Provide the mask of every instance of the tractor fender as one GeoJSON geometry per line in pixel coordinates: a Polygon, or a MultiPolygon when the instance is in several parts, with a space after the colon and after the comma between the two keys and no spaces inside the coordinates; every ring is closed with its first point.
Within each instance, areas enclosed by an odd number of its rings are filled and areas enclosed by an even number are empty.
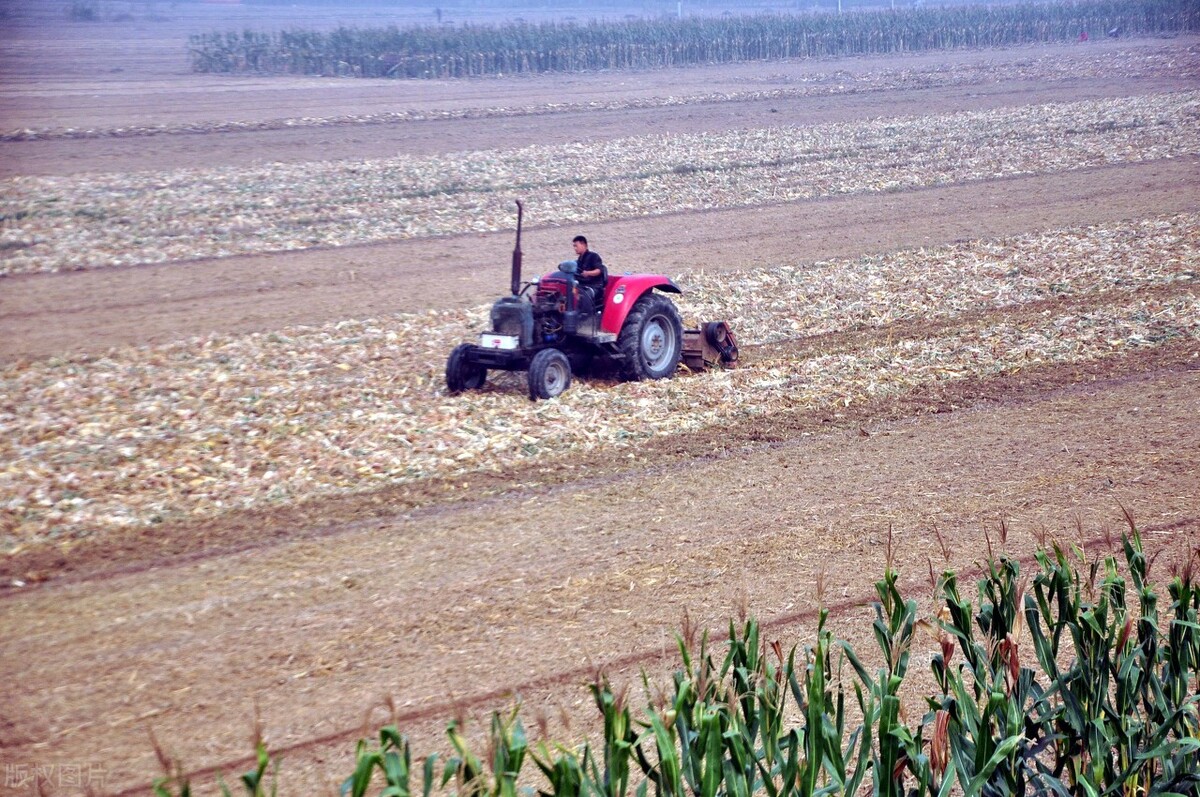
{"type": "Polygon", "coordinates": [[[604,304],[601,320],[601,331],[619,334],[631,309],[643,295],[654,290],[658,290],[669,293],[682,294],[682,290],[668,278],[660,275],[640,274],[627,274],[610,278],[606,287],[604,304]]]}

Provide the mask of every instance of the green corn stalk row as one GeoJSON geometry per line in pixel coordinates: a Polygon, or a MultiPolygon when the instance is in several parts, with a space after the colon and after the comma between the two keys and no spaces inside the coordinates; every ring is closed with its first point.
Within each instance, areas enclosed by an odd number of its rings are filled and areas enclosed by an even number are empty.
{"type": "MultiPolygon", "coordinates": [[[[1149,564],[1136,530],[1122,541],[1123,555],[1088,561],[1083,551],[1055,546],[1037,553],[1032,580],[1022,579],[1018,561],[1005,557],[988,559],[973,598],[963,596],[956,574],[947,570],[937,582],[943,609],[936,620],[920,620],[917,602],[903,597],[891,565],[876,586],[874,636],[882,664],[873,670],[827,628],[828,611],[819,612],[815,643],[785,655],[779,642],[763,643],[759,623],[730,624],[727,651],[718,659],[705,636],[691,643],[679,637],[680,664],[667,691],[656,691],[643,674],[645,701],[638,711],[602,677],[589,687],[604,728],[602,740],[575,745],[543,740],[531,747],[517,710],[493,714],[486,760],[472,753],[457,719],[447,728],[453,754],[443,762],[434,754],[414,773],[409,742],[393,725],[380,731],[378,745],[358,742],[355,771],[342,785],[343,796],[426,797],[449,788],[459,797],[514,797],[536,793],[544,797],[796,797],[871,793],[888,797],[964,795],[1198,795],[1200,788],[1200,588],[1192,572],[1198,550],[1169,581],[1165,608],[1148,580],[1149,564]],[[935,630],[940,650],[930,658],[935,693],[925,698],[923,717],[906,722],[901,694],[918,634],[923,628],[935,630]],[[524,762],[532,761],[538,772],[521,772],[524,762]],[[858,711],[847,711],[848,694],[858,711]]],[[[242,778],[247,794],[262,797],[269,758],[260,745],[257,769],[242,778]]],[[[159,797],[190,793],[177,766],[154,784],[159,797]]]]}
{"type": "Polygon", "coordinates": [[[889,53],[1074,40],[1084,31],[1098,37],[1117,27],[1123,35],[1156,35],[1200,30],[1200,8],[1194,0],[1084,0],[1064,3],[1024,3],[866,11],[842,15],[820,14],[791,15],[767,14],[720,18],[654,19],[615,22],[472,25],[450,28],[341,28],[328,32],[297,30],[269,33],[250,31],[193,35],[189,41],[193,71],[212,73],[253,72],[409,78],[446,78],[509,74],[652,68],[747,61],[889,53]]]}

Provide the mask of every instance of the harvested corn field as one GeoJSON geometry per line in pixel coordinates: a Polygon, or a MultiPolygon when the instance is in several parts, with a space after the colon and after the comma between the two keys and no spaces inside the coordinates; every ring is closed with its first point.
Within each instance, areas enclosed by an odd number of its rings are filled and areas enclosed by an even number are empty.
{"type": "Polygon", "coordinates": [[[1041,365],[1101,359],[1128,349],[1200,340],[1200,214],[981,242],[861,260],[681,277],[687,316],[728,319],[755,353],[746,366],[728,372],[632,385],[596,382],[573,390],[571,401],[538,406],[527,401],[521,382],[501,374],[484,393],[450,400],[441,374],[447,350],[486,324],[486,308],[340,322],[326,326],[110,351],[105,357],[54,358],[5,370],[10,405],[0,417],[6,473],[0,474],[0,505],[7,507],[6,545],[94,535],[111,526],[141,525],[437,476],[466,476],[481,469],[498,472],[521,460],[555,458],[599,447],[620,450],[650,438],[722,426],[745,417],[768,418],[774,409],[844,406],[928,387],[928,383],[1008,373],[1041,365]],[[815,354],[796,364],[791,346],[809,337],[920,319],[947,322],[933,333],[859,351],[815,354]],[[1042,315],[1047,299],[1069,296],[1077,306],[1042,315]],[[985,307],[994,317],[961,325],[954,321],[985,307]]]}
{"type": "MultiPolygon", "coordinates": [[[[821,589],[840,633],[854,640],[889,538],[907,592],[918,594],[931,564],[970,568],[990,543],[1022,557],[1048,536],[1100,551],[1131,514],[1152,552],[1194,549],[1200,534],[1200,167],[1196,39],[1094,41],[1048,47],[531,78],[417,82],[192,76],[174,47],[221,18],[241,27],[256,10],[207,5],[146,26],[140,58],[116,63],[118,24],[76,28],[17,17],[4,56],[0,269],[0,702],[0,756],[13,793],[38,793],[11,779],[37,770],[49,794],[85,793],[63,775],[80,773],[99,794],[144,794],[158,771],[150,731],[209,794],[217,774],[242,772],[256,705],[286,795],[334,792],[360,735],[395,717],[420,751],[442,750],[444,721],[507,707],[515,694],[561,738],[583,737],[580,683],[598,666],[618,680],[661,674],[681,616],[713,629],[747,609],[785,646],[812,638],[814,597],[821,589]],[[583,232],[614,269],[665,273],[681,285],[684,322],[723,318],[739,333],[741,367],[636,384],[585,376],[554,400],[531,403],[521,375],[490,374],[483,390],[448,396],[443,371],[450,348],[486,326],[489,301],[507,292],[513,198],[524,199],[526,276],[551,270],[583,232]]],[[[341,23],[301,9],[298,24],[341,23]]]]}
{"type": "Polygon", "coordinates": [[[830,126],[742,130],[720,135],[642,136],[605,142],[503,151],[457,152],[434,158],[279,165],[250,169],[10,179],[0,195],[0,210],[11,225],[0,237],[0,274],[148,263],[496,230],[511,224],[508,196],[529,195],[529,213],[543,224],[585,223],[727,207],[750,207],[839,194],[883,192],[1115,164],[1200,155],[1200,92],[1185,93],[908,119],[893,118],[830,126]]]}

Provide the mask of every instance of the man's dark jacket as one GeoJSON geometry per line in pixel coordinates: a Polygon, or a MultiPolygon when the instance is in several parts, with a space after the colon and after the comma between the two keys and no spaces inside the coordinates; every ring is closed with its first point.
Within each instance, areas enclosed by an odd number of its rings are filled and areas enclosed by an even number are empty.
{"type": "Polygon", "coordinates": [[[576,273],[579,284],[590,287],[599,288],[604,285],[604,271],[602,258],[596,251],[588,250],[577,258],[577,268],[576,273]],[[583,272],[600,268],[601,274],[591,278],[581,276],[583,272]]]}

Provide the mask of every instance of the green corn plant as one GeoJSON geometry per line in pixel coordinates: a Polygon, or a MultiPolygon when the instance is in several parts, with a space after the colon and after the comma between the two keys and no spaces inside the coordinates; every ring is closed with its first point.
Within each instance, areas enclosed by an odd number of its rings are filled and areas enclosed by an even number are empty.
{"type": "Polygon", "coordinates": [[[180,773],[177,772],[169,775],[165,775],[155,779],[152,784],[152,791],[156,797],[191,797],[191,788],[189,780],[180,773]]]}
{"type": "Polygon", "coordinates": [[[1101,590],[1099,601],[1083,605],[1076,621],[1070,628],[1075,650],[1075,666],[1064,676],[1061,691],[1067,704],[1071,738],[1074,743],[1069,767],[1073,780],[1098,785],[1110,781],[1113,775],[1109,741],[1112,731],[1109,718],[1104,711],[1109,685],[1108,654],[1116,638],[1110,618],[1109,592],[1101,590]]]}
{"type": "MultiPolygon", "coordinates": [[[[1061,548],[1055,547],[1053,557],[1042,555],[1037,558],[1042,571],[1034,578],[1034,599],[1026,598],[1025,613],[1034,644],[1036,658],[1049,678],[1047,691],[1055,703],[1043,716],[1053,728],[1045,731],[1055,744],[1052,766],[1038,766],[1044,781],[1057,780],[1060,789],[1089,792],[1115,780],[1123,759],[1128,760],[1129,745],[1137,746],[1136,733],[1130,733],[1137,722],[1135,701],[1139,681],[1146,682],[1138,655],[1127,647],[1133,625],[1126,606],[1126,585],[1112,556],[1089,566],[1092,583],[1102,567],[1105,573],[1094,600],[1085,599],[1078,568],[1071,566],[1061,548]],[[1072,659],[1066,669],[1059,669],[1064,631],[1071,644],[1072,659]]],[[[1142,565],[1131,560],[1130,569],[1136,573],[1142,565]]],[[[1084,564],[1081,551],[1076,556],[1084,564]]]]}
{"type": "MultiPolygon", "coordinates": [[[[1101,709],[1108,690],[1109,665],[1107,652],[1115,641],[1109,628],[1109,595],[1116,595],[1119,614],[1123,607],[1124,593],[1111,562],[1106,563],[1106,574],[1099,605],[1090,604],[1084,597],[1078,569],[1071,564],[1062,548],[1055,545],[1051,555],[1040,551],[1036,557],[1040,570],[1033,582],[1033,596],[1025,596],[1026,621],[1034,644],[1035,655],[1050,685],[1047,691],[1056,702],[1046,721],[1053,726],[1048,734],[1054,744],[1052,764],[1038,767],[1043,779],[1057,783],[1056,791],[1088,792],[1105,780],[1102,772],[1098,777],[1090,763],[1096,763],[1103,769],[1109,752],[1102,746],[1112,731],[1094,727],[1093,719],[1108,722],[1101,709]],[[1063,647],[1064,636],[1072,642],[1072,658],[1065,670],[1059,664],[1067,651],[1063,647]]],[[[1118,701],[1126,696],[1118,690],[1118,701]]],[[[1076,557],[1083,563],[1081,551],[1076,557]]]]}
{"type": "MultiPolygon", "coordinates": [[[[725,732],[728,759],[726,781],[730,792],[740,794],[760,788],[773,797],[794,792],[800,785],[805,761],[803,733],[798,729],[784,730],[787,697],[790,689],[796,694],[803,688],[798,684],[795,669],[796,648],[785,659],[781,644],[773,641],[770,646],[774,659],[773,664],[763,648],[753,659],[742,655],[742,649],[747,645],[731,646],[731,657],[743,659],[735,670],[746,671],[751,665],[756,668],[752,678],[738,677],[754,688],[752,698],[730,703],[730,726],[725,732]]],[[[744,636],[747,643],[758,638],[758,626],[751,621],[744,636]]]]}
{"type": "Polygon", "coordinates": [[[1171,716],[1164,719],[1159,729],[1149,740],[1136,760],[1149,763],[1148,776],[1154,778],[1148,793],[1182,792],[1189,788],[1192,793],[1200,792],[1200,731],[1200,590],[1194,579],[1194,557],[1185,566],[1183,573],[1172,580],[1168,590],[1171,597],[1173,618],[1169,640],[1172,655],[1167,659],[1162,680],[1168,683],[1173,709],[1171,716]]]}
{"type": "Polygon", "coordinates": [[[582,756],[561,745],[550,745],[543,741],[534,749],[530,751],[530,757],[546,779],[549,789],[540,789],[538,792],[541,797],[597,797],[602,793],[595,789],[586,777],[587,768],[590,761],[590,751],[586,743],[583,748],[582,756]]]}
{"type": "Polygon", "coordinates": [[[760,665],[763,658],[760,642],[760,631],[758,623],[749,619],[745,624],[740,639],[731,621],[729,629],[729,651],[720,671],[721,678],[732,678],[734,693],[740,704],[740,709],[752,735],[756,735],[759,723],[758,708],[756,697],[757,680],[760,674],[760,665]]]}
{"type": "Polygon", "coordinates": [[[1042,670],[1057,684],[1060,677],[1058,662],[1063,653],[1063,635],[1077,622],[1082,599],[1079,580],[1062,548],[1056,544],[1051,552],[1037,551],[1035,557],[1040,569],[1033,580],[1032,593],[1024,597],[1026,625],[1033,639],[1035,654],[1042,670]]]}
{"type": "Polygon", "coordinates": [[[683,777],[680,753],[678,747],[678,735],[675,724],[675,708],[662,712],[650,705],[647,709],[646,730],[639,738],[635,748],[645,776],[653,786],[656,797],[684,797],[683,777]],[[653,741],[656,755],[656,764],[651,764],[647,757],[641,754],[642,743],[653,741]]]}
{"type": "Polygon", "coordinates": [[[942,629],[947,632],[956,640],[965,660],[964,666],[977,676],[972,679],[973,696],[976,701],[982,700],[985,695],[990,658],[985,645],[975,639],[971,603],[959,594],[956,574],[947,571],[942,578],[943,594],[950,619],[948,623],[942,623],[942,629]]]}
{"type": "MultiPolygon", "coordinates": [[[[379,733],[379,746],[371,750],[366,741],[361,739],[357,744],[355,768],[353,774],[342,784],[340,794],[352,797],[365,797],[377,770],[383,776],[384,786],[379,797],[412,797],[410,786],[411,762],[411,751],[408,739],[400,733],[393,724],[381,729],[379,733]]],[[[421,797],[429,797],[434,785],[437,754],[426,759],[423,767],[422,788],[421,797]]]]}
{"type": "Polygon", "coordinates": [[[724,778],[724,729],[731,719],[714,704],[719,698],[720,679],[707,647],[707,633],[701,637],[700,649],[694,661],[683,637],[676,637],[683,668],[674,674],[675,695],[669,716],[673,719],[674,731],[679,741],[679,766],[682,777],[691,793],[700,797],[714,797],[724,778]]]}
{"type": "Polygon", "coordinates": [[[683,669],[674,675],[675,697],[660,710],[649,706],[644,731],[635,748],[643,773],[658,795],[675,794],[687,789],[696,797],[766,793],[771,797],[855,792],[868,770],[865,745],[857,757],[851,757],[862,734],[855,728],[848,746],[843,748],[846,733],[845,700],[840,677],[833,678],[833,650],[840,650],[825,626],[829,613],[821,611],[816,645],[806,648],[804,668],[797,669],[795,649],[785,658],[778,642],[771,645],[774,663],[761,641],[759,624],[751,619],[740,630],[730,624],[728,652],[719,669],[715,668],[704,637],[697,659],[680,640],[683,669]],[[803,713],[803,726],[784,731],[786,700],[789,689],[803,713]],[[640,752],[640,742],[653,743],[655,764],[640,752]]]}
{"type": "Polygon", "coordinates": [[[451,780],[455,780],[456,794],[460,797],[485,797],[492,791],[482,762],[471,750],[461,729],[463,721],[457,719],[450,721],[446,732],[455,753],[446,762],[440,784],[443,789],[451,780]]]}
{"type": "Polygon", "coordinates": [[[753,734],[739,714],[731,709],[734,702],[731,698],[726,704],[729,710],[723,711],[717,710],[710,712],[707,718],[706,739],[708,747],[700,797],[712,794],[725,794],[734,797],[746,797],[757,792],[763,784],[758,780],[760,768],[766,756],[762,751],[756,751],[753,734]]]}
{"type": "MultiPolygon", "coordinates": [[[[710,768],[713,778],[723,777],[729,793],[754,792],[763,771],[771,773],[779,756],[785,707],[787,675],[781,649],[778,645],[772,646],[779,666],[772,665],[760,640],[760,625],[752,619],[745,621],[740,637],[731,622],[729,629],[729,650],[718,675],[722,683],[728,683],[723,709],[711,717],[712,733],[723,734],[725,765],[710,768]]],[[[713,741],[712,747],[715,751],[720,746],[713,741]]],[[[718,700],[719,696],[714,694],[710,699],[718,700]]]]}
{"type": "MultiPolygon", "coordinates": [[[[1038,554],[1032,594],[1019,595],[1016,562],[990,563],[980,586],[981,607],[976,619],[987,645],[975,643],[973,660],[990,666],[948,668],[949,653],[934,657],[934,672],[942,687],[956,767],[968,795],[983,774],[981,763],[996,761],[983,784],[989,794],[1030,793],[1097,795],[1120,789],[1127,793],[1186,793],[1196,787],[1195,696],[1186,694],[1198,667],[1192,659],[1175,651],[1188,649],[1195,623],[1187,616],[1193,599],[1190,573],[1171,583],[1177,635],[1159,644],[1157,599],[1147,580],[1148,565],[1136,532],[1123,540],[1124,564],[1136,591],[1140,616],[1137,620],[1127,605],[1127,584],[1115,556],[1087,564],[1079,551],[1074,566],[1060,546],[1038,554]],[[1016,624],[1012,610],[1021,604],[1044,684],[1033,669],[1021,665],[1016,624]],[[1099,580],[1098,588],[1085,590],[1080,570],[1086,566],[1089,585],[1099,580]],[[962,682],[970,676],[973,689],[962,682]]],[[[957,626],[971,612],[947,574],[944,588],[953,621],[945,627],[962,643],[973,638],[972,629],[957,626]]]]}
{"type": "Polygon", "coordinates": [[[1172,603],[1173,618],[1171,622],[1168,641],[1172,655],[1165,663],[1163,681],[1171,705],[1179,706],[1198,693],[1192,679],[1200,664],[1200,627],[1197,623],[1197,612],[1200,605],[1200,593],[1189,572],[1184,576],[1177,576],[1173,578],[1168,588],[1172,603]]]}
{"type": "Polygon", "coordinates": [[[607,680],[599,679],[590,686],[594,700],[603,720],[603,754],[599,762],[593,759],[587,773],[593,790],[602,797],[624,797],[628,790],[632,760],[637,739],[629,709],[623,693],[615,696],[607,680]]]}
{"type": "Polygon", "coordinates": [[[888,566],[882,580],[875,585],[878,600],[872,603],[876,616],[873,626],[874,636],[886,664],[872,676],[848,644],[841,645],[865,689],[857,694],[866,727],[873,729],[874,741],[869,753],[875,794],[887,797],[901,797],[905,794],[903,777],[906,769],[917,776],[920,791],[927,788],[928,776],[927,758],[921,752],[920,736],[915,737],[901,724],[899,691],[907,671],[916,624],[917,606],[914,600],[905,601],[898,590],[898,573],[888,566]]]}
{"type": "Polygon", "coordinates": [[[1033,670],[1021,665],[1019,645],[1022,601],[1018,563],[1010,558],[988,559],[983,577],[977,582],[978,613],[959,591],[956,576],[949,571],[942,576],[942,592],[949,619],[940,623],[942,652],[932,658],[931,668],[944,695],[929,701],[932,711],[922,722],[936,726],[930,747],[937,750],[938,765],[922,762],[921,783],[932,794],[936,780],[943,777],[936,793],[944,793],[955,778],[964,794],[1015,795],[1034,789],[1053,792],[1057,781],[1044,782],[1035,762],[1054,736],[1047,734],[1046,695],[1033,670]],[[956,640],[965,660],[955,668],[950,666],[956,640]]]}
{"type": "Polygon", "coordinates": [[[528,751],[528,740],[522,723],[519,718],[519,706],[516,706],[506,720],[497,712],[492,713],[491,734],[493,786],[491,793],[492,797],[517,797],[517,781],[528,751]]]}
{"type": "MultiPolygon", "coordinates": [[[[827,628],[828,609],[818,611],[817,637],[815,644],[805,649],[805,666],[801,669],[795,667],[793,650],[787,668],[792,695],[803,714],[803,722],[797,742],[804,756],[791,766],[795,771],[795,794],[805,797],[824,792],[855,794],[866,775],[869,760],[865,737],[856,757],[853,753],[860,730],[852,731],[848,744],[845,740],[846,723],[845,697],[840,670],[835,670],[833,663],[834,650],[844,651],[827,628]]],[[[785,784],[793,778],[784,778],[785,784]]]]}
{"type": "Polygon", "coordinates": [[[794,656],[784,657],[781,644],[777,641],[770,643],[775,660],[774,666],[768,662],[766,656],[762,657],[762,673],[758,680],[757,701],[760,721],[759,740],[763,754],[763,762],[768,769],[774,768],[782,752],[781,741],[787,736],[784,728],[787,690],[794,673],[794,656]]]}
{"type": "MultiPolygon", "coordinates": [[[[240,779],[248,797],[266,797],[264,777],[272,762],[264,742],[259,740],[256,746],[256,768],[241,775],[240,779]]],[[[271,797],[275,797],[277,793],[277,762],[275,762],[270,793],[271,797]]],[[[223,778],[219,778],[219,786],[223,797],[232,797],[232,792],[224,782],[223,778]]]]}
{"type": "MultiPolygon", "coordinates": [[[[1112,710],[1115,749],[1114,778],[1127,790],[1138,790],[1147,794],[1196,791],[1200,776],[1200,723],[1198,719],[1200,658],[1200,626],[1197,622],[1200,597],[1194,577],[1194,551],[1180,572],[1168,584],[1171,617],[1165,645],[1150,646],[1132,643],[1132,620],[1125,621],[1116,646],[1111,676],[1117,685],[1116,702],[1112,710]]],[[[1131,522],[1131,535],[1123,540],[1124,555],[1144,612],[1157,607],[1153,595],[1145,586],[1146,563],[1139,535],[1131,522]]]]}
{"type": "Polygon", "coordinates": [[[149,736],[156,759],[162,774],[152,781],[151,789],[155,797],[190,797],[191,793],[190,783],[178,758],[172,757],[163,747],[152,729],[149,736]]]}
{"type": "MultiPolygon", "coordinates": [[[[261,737],[256,743],[255,760],[255,768],[241,775],[240,780],[247,797],[267,797],[265,776],[268,769],[273,769],[269,794],[273,797],[277,794],[277,761],[273,762],[261,737]]],[[[154,780],[151,789],[155,797],[190,797],[192,791],[189,779],[183,772],[178,761],[170,761],[155,740],[155,751],[166,775],[154,780]]],[[[223,797],[232,797],[232,793],[222,776],[218,774],[218,786],[223,797]]]]}
{"type": "MultiPolygon", "coordinates": [[[[800,794],[800,781],[806,769],[807,760],[804,756],[802,735],[799,729],[793,728],[778,740],[773,764],[768,766],[765,756],[756,761],[759,773],[759,785],[768,797],[789,797],[800,794]]],[[[733,778],[730,774],[726,781],[733,783],[733,778]]],[[[740,788],[735,792],[740,794],[745,790],[740,788]]],[[[729,793],[735,793],[732,788],[729,793]]]]}
{"type": "MultiPolygon", "coordinates": [[[[838,646],[827,628],[828,611],[820,611],[816,643],[804,650],[804,666],[797,667],[795,647],[786,658],[779,643],[771,643],[774,664],[761,643],[758,623],[748,620],[740,635],[730,626],[730,649],[721,670],[722,679],[730,684],[725,711],[714,711],[708,718],[715,730],[717,721],[724,723],[724,794],[747,795],[762,791],[770,797],[855,792],[867,771],[865,755],[850,757],[860,736],[859,729],[852,732],[849,744],[843,749],[846,731],[845,697],[840,676],[834,678],[833,653],[838,646]],[[786,696],[790,693],[801,712],[802,726],[785,731],[786,696]],[[848,767],[847,760],[856,761],[856,766],[848,767]]],[[[710,782],[717,783],[717,766],[709,766],[710,782]]],[[[716,747],[710,746],[710,759],[716,747]]]]}

